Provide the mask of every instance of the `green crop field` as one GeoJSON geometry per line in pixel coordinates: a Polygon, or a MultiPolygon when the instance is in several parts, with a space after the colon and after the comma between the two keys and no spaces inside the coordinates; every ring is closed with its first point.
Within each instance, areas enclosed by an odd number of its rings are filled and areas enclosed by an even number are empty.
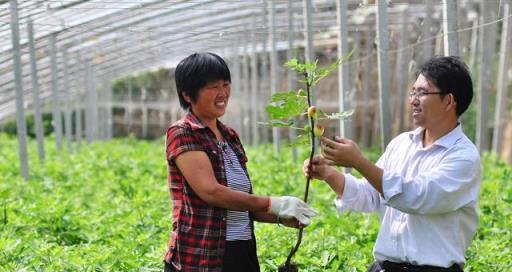
{"type": "MultiPolygon", "coordinates": [[[[47,141],[47,161],[43,164],[38,162],[34,140],[29,142],[30,158],[30,181],[25,181],[19,176],[16,138],[0,134],[0,271],[161,271],[170,227],[170,202],[168,197],[163,141],[147,142],[128,138],[84,146],[75,155],[56,154],[53,142],[47,141]]],[[[336,213],[332,201],[334,196],[323,182],[313,181],[310,193],[310,204],[321,213],[306,230],[302,245],[295,258],[301,271],[364,271],[372,259],[371,250],[378,231],[378,215],[372,214],[336,213]]],[[[480,198],[481,219],[477,235],[467,255],[468,261],[465,271],[512,271],[512,236],[510,227],[512,216],[512,167],[497,160],[492,154],[483,157],[483,177],[480,198]]],[[[305,180],[301,173],[302,162],[292,162],[291,153],[285,150],[277,157],[273,157],[262,148],[248,148],[250,174],[257,194],[268,195],[294,195],[302,198],[305,180]]],[[[269,224],[258,224],[256,228],[259,258],[263,271],[275,271],[277,266],[283,263],[296,238],[296,230],[269,224]]],[[[377,152],[368,152],[371,158],[376,159],[377,152]]]]}

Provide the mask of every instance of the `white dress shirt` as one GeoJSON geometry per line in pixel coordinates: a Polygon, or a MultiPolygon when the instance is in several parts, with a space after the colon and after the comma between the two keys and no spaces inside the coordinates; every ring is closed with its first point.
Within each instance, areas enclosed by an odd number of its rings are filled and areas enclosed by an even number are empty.
{"type": "Polygon", "coordinates": [[[464,255],[472,240],[478,226],[478,198],[481,180],[479,152],[471,141],[467,138],[460,125],[427,147],[423,147],[422,140],[423,128],[401,134],[390,142],[385,151],[376,164],[383,169],[383,198],[366,179],[358,179],[349,174],[345,175],[344,195],[335,199],[335,204],[340,212],[347,209],[356,211],[371,212],[380,211],[381,226],[374,249],[374,256],[377,261],[407,262],[416,265],[430,265],[444,267],[450,267],[455,263],[463,267],[465,260],[464,255]]]}

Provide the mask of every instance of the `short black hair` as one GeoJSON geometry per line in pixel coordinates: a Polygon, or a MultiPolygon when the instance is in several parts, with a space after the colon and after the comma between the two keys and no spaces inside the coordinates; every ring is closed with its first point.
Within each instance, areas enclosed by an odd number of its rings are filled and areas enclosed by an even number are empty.
{"type": "Polygon", "coordinates": [[[428,60],[420,66],[416,72],[416,76],[417,78],[420,74],[427,78],[430,82],[437,86],[443,95],[451,93],[454,96],[456,104],[456,111],[457,117],[461,116],[468,108],[473,98],[473,85],[471,76],[467,66],[459,57],[453,56],[441,57],[434,57],[428,60]]]}
{"type": "Polygon", "coordinates": [[[186,110],[190,109],[190,103],[184,99],[183,94],[189,96],[193,103],[196,101],[199,90],[211,82],[219,80],[231,81],[230,71],[225,61],[219,55],[209,52],[203,53],[195,53],[190,55],[181,61],[177,66],[175,70],[175,82],[180,104],[182,108],[186,110]]]}

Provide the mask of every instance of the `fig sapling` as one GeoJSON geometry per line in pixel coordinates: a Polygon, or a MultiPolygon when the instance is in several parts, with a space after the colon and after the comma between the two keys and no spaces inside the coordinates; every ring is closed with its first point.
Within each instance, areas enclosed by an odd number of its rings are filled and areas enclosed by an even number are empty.
{"type": "MultiPolygon", "coordinates": [[[[312,104],[312,87],[316,85],[319,81],[338,68],[340,64],[351,56],[352,51],[348,55],[338,60],[327,68],[318,68],[318,61],[301,63],[297,59],[293,59],[284,64],[285,66],[293,70],[304,78],[299,81],[305,84],[305,90],[301,89],[287,92],[282,92],[272,95],[272,104],[267,106],[266,110],[269,114],[270,118],[268,125],[278,127],[287,127],[291,129],[297,129],[303,132],[297,139],[303,139],[307,137],[309,141],[296,141],[295,144],[299,143],[309,143],[311,150],[309,156],[310,162],[315,154],[315,138],[321,137],[325,131],[325,127],[317,122],[323,119],[347,119],[353,112],[346,112],[327,114],[312,104]],[[307,115],[308,124],[301,127],[296,123],[297,117],[307,115]]],[[[285,264],[280,266],[278,271],[283,272],[293,272],[298,271],[298,266],[290,261],[297,251],[301,243],[304,228],[300,228],[298,232],[298,238],[296,244],[291,250],[288,256],[285,264]]],[[[311,177],[306,178],[304,201],[307,203],[311,177]]]]}

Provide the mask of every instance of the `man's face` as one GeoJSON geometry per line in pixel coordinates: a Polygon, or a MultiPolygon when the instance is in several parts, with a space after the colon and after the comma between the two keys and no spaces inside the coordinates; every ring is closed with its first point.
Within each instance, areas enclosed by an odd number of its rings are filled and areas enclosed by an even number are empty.
{"type": "Polygon", "coordinates": [[[409,103],[411,104],[413,121],[415,126],[420,126],[427,129],[430,129],[446,120],[449,115],[452,111],[447,110],[447,99],[451,99],[450,95],[446,95],[442,98],[440,89],[428,80],[427,78],[420,74],[413,86],[411,93],[416,94],[409,97],[409,103]]]}

